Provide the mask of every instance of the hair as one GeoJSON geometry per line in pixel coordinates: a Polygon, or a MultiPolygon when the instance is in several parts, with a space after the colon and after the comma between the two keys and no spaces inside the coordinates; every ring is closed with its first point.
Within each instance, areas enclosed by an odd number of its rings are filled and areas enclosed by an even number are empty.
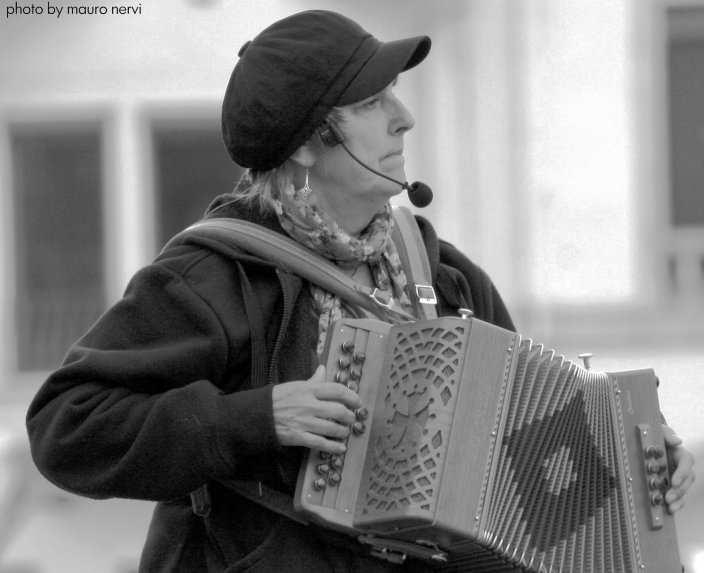
{"type": "MultiPolygon", "coordinates": [[[[264,213],[270,213],[274,211],[274,194],[278,190],[293,184],[294,172],[294,162],[290,158],[281,165],[272,169],[263,171],[251,168],[247,169],[235,186],[232,194],[235,201],[252,205],[256,204],[264,213]]],[[[317,155],[323,154],[328,148],[316,129],[308,141],[317,155]]],[[[344,123],[349,115],[349,110],[343,107],[334,107],[327,117],[337,123],[344,123]]]]}

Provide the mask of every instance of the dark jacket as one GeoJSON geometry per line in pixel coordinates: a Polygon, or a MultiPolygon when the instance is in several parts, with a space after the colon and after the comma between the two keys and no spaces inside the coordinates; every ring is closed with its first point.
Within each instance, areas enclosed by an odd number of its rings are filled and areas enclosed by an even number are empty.
{"type": "MultiPolygon", "coordinates": [[[[28,411],[27,424],[35,464],[49,480],[68,491],[94,498],[122,497],[158,501],[139,569],[144,572],[251,571],[378,571],[397,568],[371,557],[352,538],[303,526],[236,495],[224,484],[233,479],[257,480],[282,493],[293,491],[301,451],[278,445],[273,421],[271,387],[278,382],[310,378],[314,369],[317,320],[311,311],[310,290],[302,279],[239,250],[187,244],[171,248],[134,276],[123,297],[72,347],[62,367],[52,374],[39,391],[28,411]],[[205,483],[209,483],[213,509],[206,520],[192,512],[189,494],[205,483]]],[[[476,317],[512,330],[513,324],[500,297],[486,274],[448,243],[439,240],[428,221],[418,218],[429,256],[441,314],[454,314],[463,306],[474,310],[476,317]]],[[[216,200],[206,216],[244,218],[282,232],[276,218],[239,206],[226,197],[216,200]]]]}

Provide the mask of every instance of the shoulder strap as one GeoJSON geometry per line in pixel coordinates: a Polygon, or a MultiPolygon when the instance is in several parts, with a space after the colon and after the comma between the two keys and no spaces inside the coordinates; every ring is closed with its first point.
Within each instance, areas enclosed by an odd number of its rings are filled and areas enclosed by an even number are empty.
{"type": "Polygon", "coordinates": [[[393,323],[415,320],[413,316],[405,312],[379,290],[360,285],[352,280],[329,261],[298,243],[292,239],[253,223],[237,219],[225,218],[213,218],[196,223],[175,236],[163,247],[162,252],[174,246],[199,239],[213,240],[237,247],[272,262],[284,269],[300,276],[354,304],[368,311],[381,320],[393,323]]]}
{"type": "Polygon", "coordinates": [[[436,306],[437,300],[432,283],[431,270],[426,248],[417,223],[412,213],[408,208],[401,206],[393,206],[393,213],[395,223],[393,239],[404,267],[407,271],[412,297],[420,318],[429,319],[437,318],[436,306]]]}

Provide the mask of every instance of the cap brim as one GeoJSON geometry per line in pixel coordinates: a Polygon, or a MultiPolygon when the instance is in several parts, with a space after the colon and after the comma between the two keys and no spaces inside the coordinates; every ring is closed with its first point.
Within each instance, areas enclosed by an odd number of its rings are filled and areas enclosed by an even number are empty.
{"type": "Polygon", "coordinates": [[[340,106],[349,105],[361,101],[378,93],[388,86],[400,73],[414,67],[424,60],[430,51],[431,41],[428,36],[419,36],[410,38],[381,43],[379,47],[364,65],[339,98],[336,105],[340,106]]]}

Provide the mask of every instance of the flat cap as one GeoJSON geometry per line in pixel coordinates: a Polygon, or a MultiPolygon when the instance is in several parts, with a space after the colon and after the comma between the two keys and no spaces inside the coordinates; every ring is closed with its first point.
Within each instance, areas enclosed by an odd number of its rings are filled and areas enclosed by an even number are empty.
{"type": "Polygon", "coordinates": [[[226,89],[222,109],[222,127],[224,143],[232,160],[240,166],[257,170],[269,170],[282,164],[314,133],[334,107],[356,103],[376,94],[390,84],[398,74],[419,64],[429,53],[431,42],[427,35],[386,42],[378,40],[349,18],[330,11],[312,10],[295,14],[272,24],[252,40],[243,45],[226,89]]]}

